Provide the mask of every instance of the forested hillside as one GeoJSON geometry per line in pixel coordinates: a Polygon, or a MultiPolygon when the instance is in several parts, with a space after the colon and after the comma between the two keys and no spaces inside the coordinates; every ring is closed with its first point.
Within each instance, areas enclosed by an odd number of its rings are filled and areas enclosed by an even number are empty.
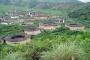
{"type": "Polygon", "coordinates": [[[76,6],[76,9],[75,7],[73,11],[69,13],[69,17],[71,18],[75,18],[82,17],[84,19],[82,20],[90,19],[90,3],[85,3],[87,4],[84,4],[78,7],[80,8],[77,8],[76,6]]]}
{"type": "Polygon", "coordinates": [[[11,4],[18,6],[33,7],[34,7],[38,5],[39,4],[44,3],[42,2],[51,3],[65,3],[76,2],[80,2],[77,0],[48,0],[50,1],[46,0],[0,0],[1,5],[2,4],[9,5],[13,5],[11,4]]]}

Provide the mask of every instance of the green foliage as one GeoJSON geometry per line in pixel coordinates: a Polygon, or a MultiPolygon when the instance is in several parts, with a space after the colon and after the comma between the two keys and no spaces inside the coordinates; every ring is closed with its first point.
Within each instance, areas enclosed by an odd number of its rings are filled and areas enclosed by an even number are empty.
{"type": "Polygon", "coordinates": [[[2,60],[20,60],[20,55],[19,57],[20,53],[18,52],[15,52],[11,53],[7,54],[7,56],[2,60]]]}
{"type": "Polygon", "coordinates": [[[85,58],[85,53],[82,48],[81,48],[77,46],[73,43],[62,43],[60,44],[55,46],[50,50],[52,51],[43,52],[42,55],[43,53],[42,59],[45,60],[74,60],[72,59],[79,60],[87,60],[86,56],[85,58]]]}
{"type": "Polygon", "coordinates": [[[89,38],[90,38],[90,32],[84,32],[82,35],[82,39],[89,38]]]}
{"type": "Polygon", "coordinates": [[[22,26],[14,25],[1,25],[0,23],[0,35],[2,36],[6,36],[10,34],[22,33],[23,31],[23,27],[22,26]]]}
{"type": "Polygon", "coordinates": [[[79,8],[78,8],[73,11],[69,13],[68,14],[69,17],[72,18],[79,18],[79,20],[86,20],[90,19],[88,16],[90,16],[90,3],[86,3],[86,4],[79,6],[79,8]]]}

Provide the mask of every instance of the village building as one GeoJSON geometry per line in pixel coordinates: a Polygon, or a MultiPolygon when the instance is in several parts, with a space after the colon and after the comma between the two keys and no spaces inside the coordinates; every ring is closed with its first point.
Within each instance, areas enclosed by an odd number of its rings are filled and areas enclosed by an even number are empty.
{"type": "Polygon", "coordinates": [[[10,17],[13,19],[21,17],[25,15],[25,11],[20,10],[18,11],[14,10],[16,11],[11,11],[10,13],[10,17]]]}
{"type": "Polygon", "coordinates": [[[13,46],[15,46],[19,44],[24,44],[30,42],[30,35],[24,34],[15,34],[8,36],[4,38],[6,42],[6,44],[13,46]]]}
{"type": "Polygon", "coordinates": [[[0,35],[0,44],[3,44],[4,42],[3,36],[2,38],[0,35]]]}
{"type": "Polygon", "coordinates": [[[3,21],[2,19],[0,23],[3,24],[8,25],[12,24],[13,20],[12,22],[12,19],[8,18],[5,18],[3,21]]]}
{"type": "Polygon", "coordinates": [[[13,24],[11,22],[7,21],[1,21],[1,24],[8,25],[13,24]]]}
{"type": "Polygon", "coordinates": [[[75,30],[80,31],[84,30],[84,26],[82,24],[78,23],[72,23],[65,25],[67,27],[71,30],[75,30]]]}
{"type": "Polygon", "coordinates": [[[49,16],[49,19],[55,19],[59,16],[49,15],[47,15],[49,16]]]}
{"type": "Polygon", "coordinates": [[[34,21],[32,20],[25,20],[24,23],[26,25],[33,25],[34,23],[34,21]]]}
{"type": "Polygon", "coordinates": [[[27,19],[25,18],[18,18],[18,20],[17,18],[18,22],[23,22],[27,19]]]}
{"type": "Polygon", "coordinates": [[[26,34],[32,35],[36,35],[41,33],[41,29],[38,27],[26,27],[28,28],[24,28],[26,29],[24,30],[26,34]]]}
{"type": "Polygon", "coordinates": [[[14,19],[19,18],[19,16],[17,15],[12,15],[11,18],[14,19]]]}
{"type": "Polygon", "coordinates": [[[27,18],[20,18],[19,17],[18,22],[22,22],[32,20],[30,21],[35,21],[35,18],[31,17],[27,18]]]}
{"type": "Polygon", "coordinates": [[[64,23],[66,19],[62,17],[58,17],[57,20],[59,20],[59,23],[64,23]]]}
{"type": "Polygon", "coordinates": [[[33,17],[38,20],[39,19],[48,19],[48,16],[40,15],[33,17]]]}
{"type": "Polygon", "coordinates": [[[41,28],[45,30],[53,30],[62,26],[58,23],[49,21],[45,21],[47,22],[43,22],[39,23],[39,28],[41,28]]]}
{"type": "Polygon", "coordinates": [[[10,17],[13,19],[19,18],[19,17],[16,11],[14,12],[10,12],[10,17]]]}
{"type": "Polygon", "coordinates": [[[31,11],[30,13],[29,13],[31,17],[42,15],[44,15],[40,12],[31,11]]]}
{"type": "Polygon", "coordinates": [[[26,12],[21,10],[17,11],[18,16],[21,17],[19,16],[24,16],[26,12]]]}
{"type": "Polygon", "coordinates": [[[30,16],[31,12],[30,11],[26,11],[25,15],[26,15],[30,16]]]}

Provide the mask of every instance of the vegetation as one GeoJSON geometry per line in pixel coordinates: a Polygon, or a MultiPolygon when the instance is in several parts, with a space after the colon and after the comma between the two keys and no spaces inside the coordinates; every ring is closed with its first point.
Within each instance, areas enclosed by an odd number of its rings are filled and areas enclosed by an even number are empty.
{"type": "Polygon", "coordinates": [[[71,31],[68,29],[67,31],[67,28],[59,28],[54,31],[45,31],[38,35],[34,36],[33,40],[29,42],[29,43],[25,45],[11,46],[5,45],[7,44],[0,45],[0,59],[3,60],[7,59],[11,60],[10,59],[12,60],[14,58],[17,60],[54,60],[52,59],[56,60],[60,59],[65,60],[69,60],[67,59],[73,58],[77,60],[89,60],[90,58],[89,59],[90,55],[89,56],[90,52],[90,48],[89,50],[90,42],[89,44],[90,40],[90,32],[79,32],[79,30],[76,34],[76,31],[71,31]]]}
{"type": "MultiPolygon", "coordinates": [[[[72,59],[79,60],[90,60],[90,32],[88,31],[72,31],[64,26],[60,27],[62,28],[57,28],[56,30],[50,31],[44,31],[41,33],[35,36],[31,36],[33,37],[31,41],[28,43],[24,45],[10,46],[5,43],[1,45],[0,46],[0,60],[74,60],[72,59]]],[[[14,1],[8,0],[1,0],[0,3],[3,3],[1,4],[0,5],[0,12],[1,14],[11,10],[12,9],[21,10],[28,11],[32,10],[41,12],[45,14],[46,15],[51,15],[62,16],[67,18],[67,21],[64,23],[71,22],[80,22],[86,26],[84,27],[90,28],[90,22],[89,24],[90,18],[90,3],[64,3],[66,4],[62,3],[61,2],[67,2],[63,0],[59,0],[57,1],[61,3],[50,3],[54,0],[49,0],[51,1],[47,3],[48,0],[39,0],[39,2],[38,2],[35,0],[12,0],[14,1]],[[5,4],[7,5],[2,5],[5,4]],[[44,3],[41,3],[42,2],[44,3]],[[13,6],[14,5],[16,6],[13,6]]],[[[4,25],[0,24],[0,36],[6,37],[8,35],[19,33],[24,33],[23,30],[24,27],[20,26],[15,24],[16,25],[4,25]]],[[[41,21],[39,20],[37,20],[34,22],[35,24],[36,27],[41,21]]],[[[77,2],[77,0],[66,0],[71,2],[75,1],[77,2]]],[[[55,2],[56,0],[54,1],[55,2]]]]}
{"type": "Polygon", "coordinates": [[[9,26],[0,24],[0,36],[4,36],[3,37],[11,34],[18,33],[18,32],[21,33],[23,32],[23,27],[22,26],[14,25],[7,25],[9,26]]]}
{"type": "Polygon", "coordinates": [[[81,48],[77,46],[73,43],[66,42],[68,43],[61,43],[57,45],[54,46],[51,50],[52,51],[48,51],[41,53],[43,54],[42,59],[47,60],[75,60],[73,59],[78,60],[85,60],[86,58],[84,54],[86,53],[81,49],[81,48]]]}
{"type": "Polygon", "coordinates": [[[49,0],[1,0],[0,3],[3,4],[8,5],[12,5],[12,4],[17,6],[21,6],[30,7],[32,8],[41,3],[45,2],[49,3],[47,2],[52,3],[65,3],[76,2],[80,2],[77,0],[66,0],[68,1],[64,0],[55,0],[57,1],[52,0],[48,1],[49,0]]]}

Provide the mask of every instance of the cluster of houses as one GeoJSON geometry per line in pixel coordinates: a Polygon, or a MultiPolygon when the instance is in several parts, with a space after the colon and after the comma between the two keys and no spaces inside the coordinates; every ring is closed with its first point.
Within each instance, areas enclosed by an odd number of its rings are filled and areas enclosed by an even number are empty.
{"type": "MultiPolygon", "coordinates": [[[[0,37],[0,44],[3,44],[4,42],[5,41],[8,45],[15,46],[19,44],[23,44],[29,42],[31,39],[30,35],[31,36],[32,35],[36,35],[41,33],[42,31],[47,30],[51,31],[57,29],[55,28],[60,28],[62,23],[64,23],[66,19],[59,16],[50,16],[52,15],[48,16],[47,16],[39,12],[32,11],[32,12],[17,11],[13,11],[9,13],[10,17],[11,18],[6,19],[6,18],[4,19],[5,18],[4,17],[0,17],[0,19],[3,19],[5,20],[0,20],[2,21],[0,23],[3,24],[8,24],[6,25],[11,24],[13,24],[15,22],[21,22],[25,23],[23,24],[27,26],[31,26],[33,27],[25,27],[24,32],[23,34],[15,34],[8,36],[4,38],[0,37]],[[39,23],[37,27],[32,26],[33,25],[35,20],[44,20],[44,21],[39,23]],[[52,19],[57,19],[58,21],[59,22],[55,22],[50,19],[52,19]],[[48,19],[49,19],[51,20],[49,22],[48,19]],[[6,23],[7,22],[9,23],[6,23]]],[[[68,23],[70,24],[65,24],[65,27],[67,27],[71,30],[76,30],[80,31],[84,30],[84,26],[82,24],[78,23],[68,23]]]]}
{"type": "MultiPolygon", "coordinates": [[[[20,11],[13,10],[9,12],[5,12],[8,14],[6,16],[8,17],[3,16],[5,15],[1,16],[0,14],[0,23],[2,24],[6,24],[7,25],[12,24],[18,22],[25,22],[25,23],[29,22],[30,23],[30,22],[34,22],[36,20],[42,20],[55,19],[60,20],[58,21],[64,23],[64,21],[65,19],[59,16],[47,15],[44,14],[40,12],[32,11],[26,11],[18,10],[20,11]],[[26,21],[27,20],[29,21],[26,21]]],[[[32,24],[34,23],[31,23],[32,24]]]]}

